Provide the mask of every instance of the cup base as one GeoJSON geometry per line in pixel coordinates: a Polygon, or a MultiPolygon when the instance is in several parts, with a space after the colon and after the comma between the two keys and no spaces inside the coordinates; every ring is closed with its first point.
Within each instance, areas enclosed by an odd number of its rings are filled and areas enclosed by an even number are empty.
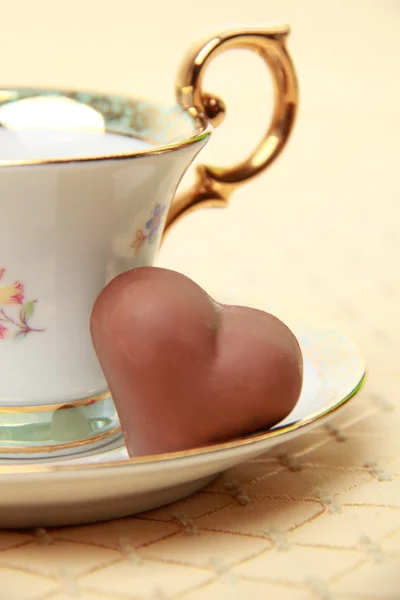
{"type": "Polygon", "coordinates": [[[37,407],[0,407],[0,458],[14,459],[27,458],[42,458],[75,454],[100,447],[121,436],[121,431],[117,413],[111,395],[107,392],[95,398],[84,399],[74,403],[49,406],[47,411],[45,406],[37,407]]]}

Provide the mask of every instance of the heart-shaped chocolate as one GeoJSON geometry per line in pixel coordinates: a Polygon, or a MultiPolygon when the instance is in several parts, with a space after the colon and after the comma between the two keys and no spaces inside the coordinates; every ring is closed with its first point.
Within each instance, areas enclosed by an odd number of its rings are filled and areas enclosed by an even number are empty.
{"type": "Polygon", "coordinates": [[[272,426],[289,414],[297,401],[301,390],[303,362],[300,347],[294,335],[280,320],[262,311],[243,307],[218,305],[195,283],[179,273],[154,267],[144,267],[125,272],[113,279],[100,294],[93,308],[91,320],[91,333],[97,355],[116,405],[129,454],[135,456],[176,451],[224,441],[272,426]]]}

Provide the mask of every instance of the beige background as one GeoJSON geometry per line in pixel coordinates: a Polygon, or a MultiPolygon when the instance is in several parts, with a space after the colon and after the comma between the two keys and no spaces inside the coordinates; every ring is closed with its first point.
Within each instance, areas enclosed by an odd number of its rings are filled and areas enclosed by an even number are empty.
{"type": "MultiPolygon", "coordinates": [[[[288,43],[297,67],[301,93],[299,117],[290,145],[277,163],[266,174],[235,193],[228,211],[206,211],[190,216],[169,235],[158,264],[186,272],[219,298],[266,308],[291,322],[298,318],[322,320],[345,329],[358,340],[368,360],[370,373],[366,388],[349,411],[335,419],[333,428],[322,428],[226,476],[237,481],[236,488],[221,481],[181,504],[120,523],[52,532],[46,544],[41,536],[0,533],[0,591],[7,600],[43,599],[64,600],[80,589],[82,600],[153,598],[196,600],[245,598],[358,600],[400,597],[400,475],[399,410],[400,300],[399,103],[400,4],[399,0],[299,1],[248,0],[234,5],[210,0],[157,2],[70,0],[64,3],[46,0],[1,2],[0,45],[2,83],[58,85],[101,89],[172,100],[174,76],[180,60],[193,39],[230,24],[270,20],[290,22],[293,31],[288,43]],[[127,535],[134,558],[121,542],[127,535]]],[[[242,156],[262,132],[271,110],[270,82],[257,58],[238,52],[215,61],[207,78],[208,87],[225,99],[230,114],[204,153],[205,159],[227,163],[242,156]]]]}

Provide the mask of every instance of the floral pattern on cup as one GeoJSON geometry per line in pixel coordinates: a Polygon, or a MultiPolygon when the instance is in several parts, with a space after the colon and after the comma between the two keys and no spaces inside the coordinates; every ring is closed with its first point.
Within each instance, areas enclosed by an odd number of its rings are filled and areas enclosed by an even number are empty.
{"type": "Polygon", "coordinates": [[[29,333],[36,332],[41,332],[45,329],[36,329],[31,327],[29,322],[34,314],[37,300],[25,300],[25,289],[23,284],[19,280],[9,284],[2,282],[6,269],[0,267],[0,341],[12,337],[26,337],[29,333]]]}
{"type": "Polygon", "coordinates": [[[151,218],[145,223],[145,227],[136,231],[135,239],[131,245],[131,247],[135,252],[135,257],[139,254],[141,247],[147,242],[151,244],[156,240],[157,234],[159,230],[162,223],[162,218],[166,210],[166,205],[157,204],[154,208],[151,218]]]}

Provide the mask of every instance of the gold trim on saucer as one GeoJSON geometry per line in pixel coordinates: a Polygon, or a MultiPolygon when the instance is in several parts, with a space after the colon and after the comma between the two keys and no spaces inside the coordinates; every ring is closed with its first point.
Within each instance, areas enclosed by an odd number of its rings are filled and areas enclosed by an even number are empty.
{"type": "Polygon", "coordinates": [[[358,384],[353,390],[337,403],[324,411],[315,413],[311,415],[306,419],[302,419],[289,425],[275,428],[262,433],[244,438],[237,439],[233,441],[205,446],[184,451],[124,459],[126,460],[108,461],[101,463],[82,464],[50,466],[38,464],[28,465],[0,466],[0,474],[37,473],[41,473],[75,471],[120,467],[126,467],[138,464],[145,464],[190,457],[204,454],[233,449],[258,443],[274,437],[295,431],[313,422],[322,420],[328,415],[333,414],[357,394],[360,390],[365,381],[366,373],[364,372],[358,384]]]}
{"type": "Polygon", "coordinates": [[[334,329],[330,329],[317,323],[308,325],[300,324],[292,329],[298,338],[302,349],[303,355],[311,361],[319,377],[319,384],[318,393],[322,395],[327,405],[315,410],[305,418],[301,418],[288,424],[241,438],[221,443],[212,444],[187,450],[162,454],[129,458],[101,463],[48,465],[39,462],[27,464],[0,465],[0,474],[37,473],[71,472],[106,468],[125,467],[199,456],[206,454],[234,449],[255,444],[288,433],[292,433],[314,422],[322,421],[326,417],[336,412],[359,392],[365,381],[366,375],[365,363],[358,347],[353,341],[334,329]]]}

